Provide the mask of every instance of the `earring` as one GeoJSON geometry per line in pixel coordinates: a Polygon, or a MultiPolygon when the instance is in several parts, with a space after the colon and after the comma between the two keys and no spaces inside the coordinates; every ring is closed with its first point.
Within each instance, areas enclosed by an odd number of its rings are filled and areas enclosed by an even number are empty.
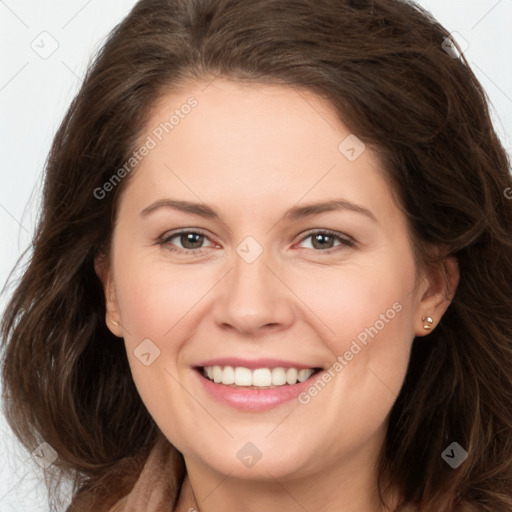
{"type": "Polygon", "coordinates": [[[426,330],[430,330],[433,323],[433,319],[429,316],[424,316],[423,315],[422,320],[424,323],[423,328],[426,330]]]}
{"type": "Polygon", "coordinates": [[[115,326],[119,326],[120,325],[119,322],[115,321],[117,320],[112,320],[111,318],[111,323],[115,325],[115,326]]]}

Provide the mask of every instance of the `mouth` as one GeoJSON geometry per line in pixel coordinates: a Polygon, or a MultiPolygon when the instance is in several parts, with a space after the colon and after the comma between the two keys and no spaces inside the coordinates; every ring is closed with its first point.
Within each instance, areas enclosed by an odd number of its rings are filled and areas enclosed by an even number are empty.
{"type": "Polygon", "coordinates": [[[319,367],[309,368],[275,367],[271,368],[265,367],[251,369],[242,366],[218,365],[212,365],[210,366],[198,366],[194,367],[201,377],[216,384],[221,384],[228,387],[242,389],[255,389],[260,390],[280,388],[293,386],[311,379],[318,373],[324,370],[319,367]]]}

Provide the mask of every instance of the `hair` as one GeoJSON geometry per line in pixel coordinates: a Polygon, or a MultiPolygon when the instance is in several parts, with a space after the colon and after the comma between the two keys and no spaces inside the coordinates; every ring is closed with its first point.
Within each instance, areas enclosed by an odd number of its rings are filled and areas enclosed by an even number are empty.
{"type": "Polygon", "coordinates": [[[412,246],[419,268],[429,268],[455,256],[461,276],[455,296],[437,328],[428,337],[414,338],[406,379],[391,412],[387,436],[377,464],[381,497],[391,485],[399,487],[404,504],[413,504],[422,512],[454,511],[464,503],[486,512],[512,509],[512,201],[505,196],[512,184],[509,159],[493,127],[487,97],[457,45],[458,56],[445,50],[450,33],[419,5],[398,0],[141,0],[111,33],[95,57],[56,134],[46,162],[42,205],[28,261],[9,301],[2,322],[4,413],[14,432],[29,451],[45,440],[59,453],[53,465],[57,487],[62,478],[72,479],[75,499],[69,511],[106,510],[129,491],[160,432],[136,391],[123,344],[105,326],[105,296],[93,266],[96,255],[108,255],[119,196],[130,180],[130,174],[101,200],[94,195],[131,156],[158,100],[192,82],[220,76],[238,82],[277,85],[311,92],[327,100],[349,131],[376,150],[409,226],[412,246]],[[440,455],[455,440],[469,453],[465,462],[456,469],[449,468],[440,455]],[[443,248],[434,258],[430,247],[443,248]]]}

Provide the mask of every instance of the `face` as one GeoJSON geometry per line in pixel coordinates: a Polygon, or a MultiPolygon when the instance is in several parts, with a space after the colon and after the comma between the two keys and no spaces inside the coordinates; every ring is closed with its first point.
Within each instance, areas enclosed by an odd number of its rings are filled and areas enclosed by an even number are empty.
{"type": "MultiPolygon", "coordinates": [[[[352,136],[325,101],[309,93],[279,86],[238,84],[218,78],[209,85],[191,82],[186,90],[161,98],[139,143],[148,147],[121,195],[108,268],[96,267],[106,289],[108,327],[124,340],[133,378],[147,409],[168,439],[196,466],[242,478],[299,478],[330,468],[345,470],[374,459],[384,439],[388,415],[404,381],[413,337],[425,335],[423,315],[438,320],[448,305],[433,281],[418,275],[404,216],[394,202],[377,154],[352,136]],[[239,386],[209,382],[196,367],[211,366],[232,366],[239,386]],[[295,368],[322,369],[299,384],[277,384],[271,390],[247,389],[249,381],[263,387],[273,374],[275,384],[293,376],[295,368]],[[171,130],[166,123],[174,110],[179,109],[171,130]],[[306,208],[335,201],[337,208],[306,208]],[[258,459],[255,465],[243,461],[258,459]]],[[[213,371],[229,382],[232,371],[213,371]]]]}

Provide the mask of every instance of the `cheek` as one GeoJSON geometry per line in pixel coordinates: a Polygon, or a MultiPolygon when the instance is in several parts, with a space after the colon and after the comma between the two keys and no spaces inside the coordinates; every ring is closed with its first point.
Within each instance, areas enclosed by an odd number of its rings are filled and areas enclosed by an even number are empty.
{"type": "Polygon", "coordinates": [[[119,277],[117,289],[119,305],[123,318],[123,325],[128,334],[127,338],[132,342],[137,338],[144,337],[162,340],[168,337],[172,331],[174,336],[180,330],[182,319],[186,317],[210,287],[205,280],[204,272],[187,270],[176,265],[171,266],[165,263],[145,262],[139,258],[135,264],[127,260],[119,263],[119,277]]]}
{"type": "Polygon", "coordinates": [[[297,292],[317,317],[316,324],[322,326],[323,343],[328,347],[332,358],[329,362],[338,396],[343,397],[343,403],[356,413],[355,418],[359,418],[361,429],[365,423],[376,424],[385,417],[399,393],[407,370],[414,329],[415,296],[414,292],[416,268],[412,256],[399,256],[390,253],[374,259],[368,264],[314,276],[309,279],[309,287],[301,286],[297,292]]]}
{"type": "Polygon", "coordinates": [[[325,428],[325,437],[329,439],[329,430],[337,428],[344,439],[337,448],[339,457],[351,446],[356,446],[373,435],[386,419],[401,389],[407,370],[414,330],[412,320],[414,309],[414,297],[411,291],[414,287],[414,265],[408,268],[387,266],[387,273],[376,267],[374,272],[366,271],[332,281],[324,294],[310,293],[308,305],[329,327],[329,333],[321,340],[329,349],[332,356],[324,382],[313,383],[300,398],[300,403],[304,405],[306,411],[322,411],[322,422],[325,428]],[[344,423],[340,428],[340,417],[344,423]]]}
{"type": "Polygon", "coordinates": [[[377,258],[368,264],[329,270],[328,272],[313,272],[295,277],[294,291],[316,316],[316,324],[323,324],[322,332],[336,354],[340,354],[349,349],[352,340],[357,339],[363,344],[377,336],[383,339],[409,338],[413,331],[413,325],[411,319],[414,304],[415,268],[413,261],[403,258],[396,262],[391,254],[387,259],[385,255],[376,263],[377,258]]]}
{"type": "Polygon", "coordinates": [[[212,286],[205,282],[204,275],[199,279],[199,272],[194,275],[188,270],[166,264],[151,262],[139,257],[118,259],[116,271],[116,287],[119,305],[122,315],[125,345],[133,379],[140,396],[151,415],[161,428],[174,437],[186,436],[186,431],[177,436],[181,424],[174,416],[178,410],[186,417],[186,412],[190,406],[188,398],[179,382],[184,377],[178,370],[181,350],[194,330],[194,316],[199,300],[212,286]]]}

